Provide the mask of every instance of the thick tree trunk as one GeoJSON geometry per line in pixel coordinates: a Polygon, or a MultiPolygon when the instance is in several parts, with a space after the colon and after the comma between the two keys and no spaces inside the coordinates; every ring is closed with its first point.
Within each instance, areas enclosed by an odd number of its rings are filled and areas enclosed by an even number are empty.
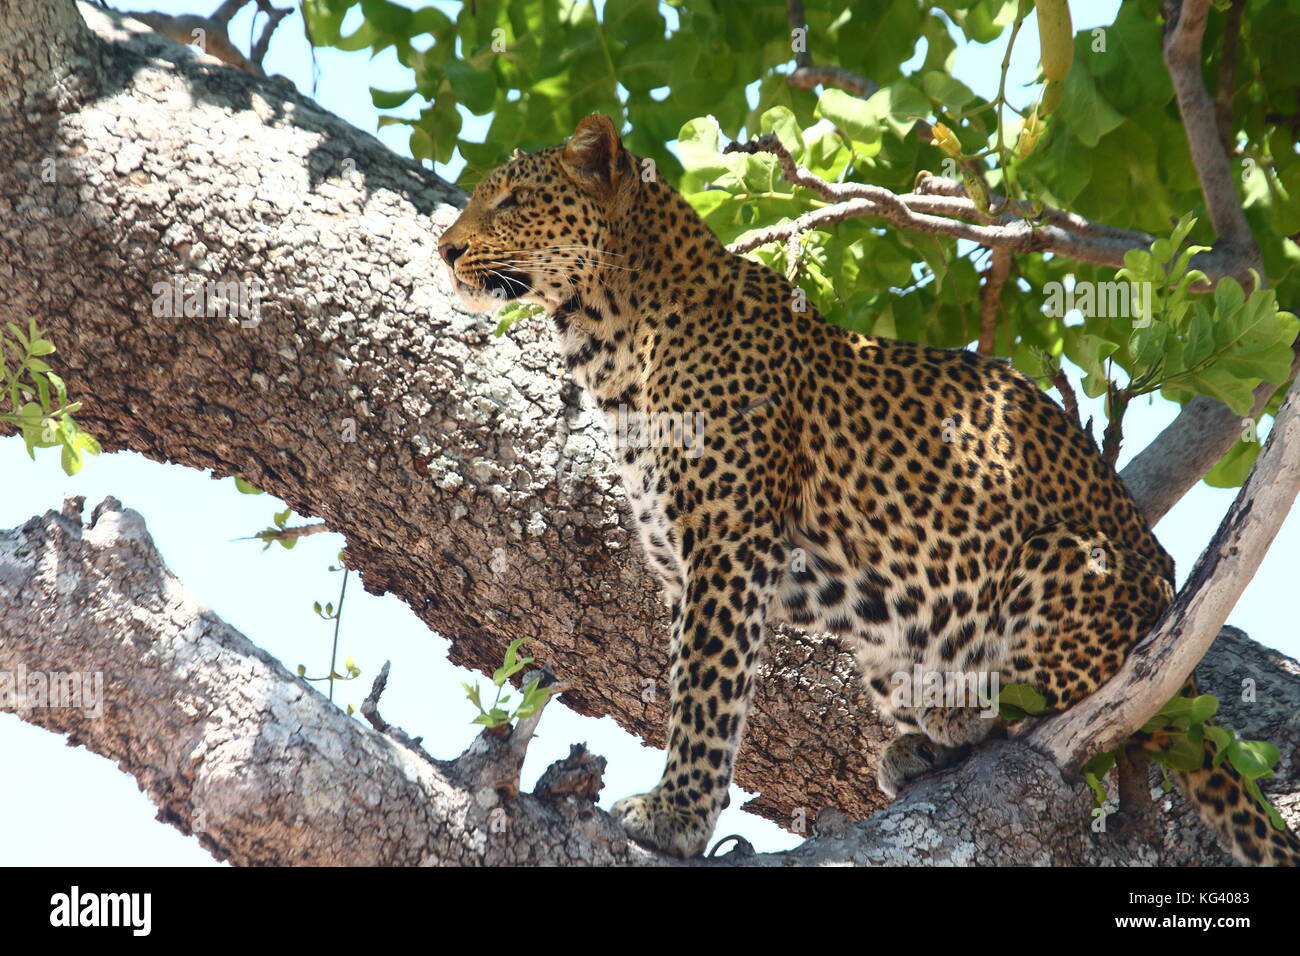
{"type": "MultiPolygon", "coordinates": [[[[203,606],[166,570],[139,514],[108,498],[83,525],[80,498],[0,535],[0,675],[22,675],[23,698],[0,681],[0,706],[112,760],[135,778],[159,808],[159,818],[195,835],[216,857],[240,864],[667,864],[675,862],[630,845],[615,821],[593,805],[604,762],[579,750],[547,771],[534,794],[512,792],[530,726],[505,741],[485,733],[456,761],[435,761],[394,734],[380,733],[349,717],[203,606]],[[43,687],[77,687],[82,697],[57,701],[39,696],[43,687]],[[93,674],[102,674],[101,697],[93,695],[93,674]]],[[[1179,865],[1224,863],[1225,856],[1182,800],[1164,799],[1155,843],[1120,817],[1108,817],[1105,832],[1095,832],[1091,793],[1078,778],[1065,778],[1049,758],[1013,740],[985,748],[954,770],[917,783],[889,808],[858,824],[838,811],[823,811],[815,820],[816,836],[791,852],[771,854],[731,852],[713,862],[734,865],[864,864],[1179,865]]],[[[1226,627],[1200,670],[1204,685],[1223,699],[1225,720],[1243,733],[1274,740],[1286,756],[1280,774],[1266,787],[1292,819],[1300,808],[1300,723],[1300,665],[1226,627]],[[1241,702],[1244,678],[1255,682],[1255,701],[1241,702]]]]}
{"type": "MultiPolygon", "coordinates": [[[[452,642],[452,660],[490,672],[511,638],[531,637],[530,653],[572,688],[563,699],[580,713],[613,715],[631,733],[660,744],[666,700],[665,610],[632,542],[600,427],[563,375],[546,322],[529,322],[494,340],[489,320],[460,312],[449,295],[433,244],[463,198],[455,189],[325,112],[280,81],[254,79],[96,8],[60,0],[31,4],[0,0],[0,309],[8,319],[35,318],[59,348],[54,364],[85,406],[78,418],[105,446],[246,478],[347,536],[346,560],[373,593],[393,592],[452,642]],[[178,282],[242,282],[257,307],[242,316],[167,314],[164,291],[178,282]]],[[[137,774],[168,818],[188,827],[201,779],[214,796],[204,825],[212,846],[240,862],[513,859],[429,843],[426,830],[460,841],[465,817],[442,776],[321,704],[260,652],[241,644],[235,657],[256,672],[282,713],[257,714],[238,702],[240,689],[186,657],[159,663],[170,680],[153,686],[155,703],[106,734],[57,716],[47,725],[77,736],[137,774]],[[205,757],[211,747],[238,748],[236,722],[262,744],[284,744],[284,727],[320,728],[292,744],[303,751],[277,771],[274,747],[243,754],[262,791],[249,793],[205,757]],[[341,814],[355,821],[400,806],[356,854],[300,827],[341,814]],[[334,772],[336,803],[312,804],[307,797],[334,772]],[[208,714],[227,714],[226,741],[209,741],[208,714]],[[347,801],[349,793],[383,794],[383,811],[347,801]],[[171,698],[193,704],[193,714],[153,711],[171,698]]],[[[1088,794],[1023,745],[1011,742],[922,787],[860,828],[822,821],[847,859],[904,862],[1122,861],[1125,850],[1096,843],[1086,827],[1088,794]],[[989,774],[1000,760],[1024,774],[989,774]]],[[[773,638],[736,778],[761,796],[749,808],[787,826],[832,805],[855,820],[886,805],[875,784],[875,757],[888,733],[865,704],[850,655],[828,638],[791,632],[773,638]]],[[[22,582],[0,623],[0,666],[44,659],[32,636],[48,625],[77,631],[71,611],[123,615],[120,605],[27,605],[38,593],[22,582]]],[[[220,623],[196,611],[188,633],[155,616],[149,642],[103,641],[108,627],[82,632],[85,661],[105,653],[105,673],[124,674],[178,636],[237,644],[220,623]]],[[[599,815],[578,843],[538,841],[590,862],[649,858],[610,847],[599,815]]],[[[1158,851],[1168,861],[1221,860],[1197,832],[1158,851]]],[[[84,540],[70,519],[45,518],[41,548],[84,540]]],[[[1264,737],[1276,712],[1258,708],[1237,726],[1264,737]]],[[[1267,675],[1289,687],[1292,714],[1300,692],[1283,664],[1270,664],[1267,675]]],[[[124,580],[115,592],[121,602],[157,600],[124,580]]],[[[1267,653],[1235,635],[1232,653],[1267,653]]],[[[808,862],[828,844],[778,860],[808,862]]],[[[17,562],[33,544],[9,539],[17,562]]],[[[1284,774],[1279,793],[1296,790],[1284,774]]]]}
{"type": "MultiPolygon", "coordinates": [[[[436,238],[457,214],[461,193],[276,81],[261,81],[181,47],[137,23],[82,4],[93,33],[72,22],[63,30],[79,83],[51,101],[33,78],[18,89],[14,62],[27,62],[20,36],[50,36],[45,9],[72,9],[66,0],[31,6],[0,0],[0,85],[0,181],[0,310],[6,318],[35,318],[56,345],[55,366],[85,406],[77,418],[109,451],[129,448],[153,458],[241,476],[347,536],[346,560],[372,593],[393,592],[451,643],[454,662],[491,672],[511,639],[532,638],[528,653],[574,687],[565,700],[582,714],[611,715],[630,732],[660,746],[667,704],[666,610],[634,544],[602,429],[562,370],[548,322],[532,320],[495,339],[490,319],[458,311],[435,253],[436,238]],[[259,315],[244,318],[156,316],[156,283],[238,281],[263,284],[259,315]]],[[[786,826],[830,803],[863,817],[887,803],[875,786],[874,757],[888,733],[866,705],[850,655],[820,636],[774,638],[736,781],[762,795],[752,809],[786,826]]]]}

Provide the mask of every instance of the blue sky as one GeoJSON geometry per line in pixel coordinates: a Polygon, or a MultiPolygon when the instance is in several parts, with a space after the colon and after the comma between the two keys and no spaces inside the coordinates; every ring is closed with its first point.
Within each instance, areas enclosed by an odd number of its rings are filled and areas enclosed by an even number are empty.
{"type": "MultiPolygon", "coordinates": [[[[231,480],[214,481],[204,473],[124,453],[89,460],[81,475],[64,476],[53,451],[29,461],[19,438],[0,439],[0,475],[4,475],[0,527],[11,527],[60,504],[65,493],[85,495],[88,509],[109,493],[141,512],[170,569],[217,613],[294,669],[301,662],[317,673],[327,666],[332,630],[312,613],[312,601],[337,601],[340,576],[327,570],[343,542],[335,533],[306,538],[292,551],[234,539],[264,528],[284,505],[271,497],[239,495],[231,480]]],[[[55,865],[213,865],[196,841],[153,819],[155,810],[130,777],[105,760],[8,714],[0,714],[0,762],[9,772],[0,792],[0,821],[5,822],[0,864],[55,865]]],[[[369,596],[355,581],[349,584],[339,657],[354,656],[364,675],[335,692],[339,703],[359,705],[377,669],[390,658],[394,664],[383,708],[387,720],[426,738],[426,746],[435,756],[452,757],[464,749],[476,732],[459,683],[484,679],[446,662],[447,640],[427,629],[397,598],[369,596]]],[[[548,763],[567,754],[570,742],[582,741],[609,760],[602,805],[652,786],[661,771],[661,756],[618,728],[612,720],[579,717],[561,706],[549,707],[523,773],[527,789],[548,763]]],[[[1300,638],[1277,596],[1294,588],[1292,569],[1300,552],[1300,519],[1291,517],[1279,535],[1260,573],[1229,619],[1266,645],[1300,656],[1300,638]]],[[[389,53],[374,58],[325,50],[316,52],[319,70],[315,96],[322,105],[365,131],[377,128],[367,88],[396,89],[410,86],[406,72],[389,53]]],[[[1199,485],[1155,529],[1185,577],[1233,498],[1233,492],[1199,485]]],[[[313,69],[297,15],[283,23],[271,48],[267,71],[285,74],[310,95],[313,69]]],[[[747,796],[737,788],[716,832],[743,834],[763,850],[791,846],[798,838],[739,809],[747,796]]],[[[954,74],[984,96],[993,96],[1005,41],[959,49],[954,74]]],[[[1159,399],[1134,405],[1126,420],[1126,451],[1121,464],[1171,420],[1177,408],[1159,399]]],[[[1012,89],[1027,88],[1037,70],[1036,24],[1031,19],[1017,42],[1012,89]]],[[[1077,29],[1110,23],[1118,2],[1076,2],[1071,4],[1077,29]]],[[[376,134],[395,151],[409,156],[403,129],[387,127],[376,134]]],[[[196,0],[161,0],[148,6],[172,12],[195,10],[196,0]]],[[[248,11],[234,21],[232,37],[248,37],[248,11]]],[[[486,122],[470,117],[465,132],[476,139],[486,122]]],[[[1098,403],[1085,402],[1084,414],[1105,420],[1098,403]]],[[[436,4],[453,13],[457,4],[436,4]]]]}

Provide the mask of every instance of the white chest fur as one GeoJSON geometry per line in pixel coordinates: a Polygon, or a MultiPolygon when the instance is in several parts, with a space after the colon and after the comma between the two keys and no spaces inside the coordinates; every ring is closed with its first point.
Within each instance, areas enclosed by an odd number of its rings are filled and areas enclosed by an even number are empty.
{"type": "Polygon", "coordinates": [[[666,598],[670,604],[676,601],[684,589],[679,546],[664,510],[664,494],[659,492],[655,448],[642,442],[634,430],[627,428],[626,410],[612,410],[604,415],[611,448],[629,503],[633,520],[648,564],[664,583],[666,598]]]}

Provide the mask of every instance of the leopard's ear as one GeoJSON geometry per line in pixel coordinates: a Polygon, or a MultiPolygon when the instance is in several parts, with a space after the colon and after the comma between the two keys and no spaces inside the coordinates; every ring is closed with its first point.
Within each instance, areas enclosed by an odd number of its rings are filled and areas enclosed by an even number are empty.
{"type": "Polygon", "coordinates": [[[580,121],[565,147],[562,156],[562,163],[578,183],[594,192],[610,192],[617,185],[624,162],[624,152],[618,132],[609,118],[601,114],[593,114],[580,121]]]}

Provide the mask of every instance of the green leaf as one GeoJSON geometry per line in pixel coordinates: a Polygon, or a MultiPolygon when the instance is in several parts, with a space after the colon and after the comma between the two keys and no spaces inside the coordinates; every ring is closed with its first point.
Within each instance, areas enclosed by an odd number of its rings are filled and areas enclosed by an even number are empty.
{"type": "Polygon", "coordinates": [[[1030,715],[1041,714],[1047,710],[1046,698],[1035,688],[1027,684],[1012,684],[1000,688],[998,704],[1014,707],[1030,715]]]}
{"type": "Polygon", "coordinates": [[[947,107],[960,108],[974,99],[975,95],[965,84],[945,72],[934,70],[921,74],[921,88],[925,94],[947,107]]]}
{"type": "Polygon", "coordinates": [[[264,494],[264,492],[256,488],[240,477],[235,476],[235,485],[238,491],[243,494],[254,495],[264,494]]]}
{"type": "Polygon", "coordinates": [[[1221,401],[1225,404],[1237,415],[1244,416],[1250,411],[1254,401],[1252,383],[1237,378],[1230,372],[1216,365],[1212,365],[1200,372],[1186,375],[1180,378],[1198,392],[1221,401]]]}
{"type": "Polygon", "coordinates": [[[1171,769],[1187,772],[1200,769],[1204,760],[1204,745],[1192,741],[1183,735],[1174,735],[1167,738],[1168,750],[1146,750],[1150,758],[1160,764],[1171,769]]]}
{"type": "Polygon", "coordinates": [[[860,151],[867,155],[875,155],[881,136],[881,113],[866,101],[840,90],[831,88],[822,93],[815,109],[815,115],[831,122],[855,145],[855,151],[860,151]]]}
{"type": "Polygon", "coordinates": [[[1075,326],[1065,329],[1065,354],[1086,373],[1082,383],[1083,390],[1089,398],[1095,398],[1106,393],[1109,380],[1104,364],[1105,360],[1119,350],[1118,344],[1093,334],[1084,332],[1082,327],[1075,326]]]}
{"type": "Polygon", "coordinates": [[[719,147],[721,129],[714,117],[707,116],[692,120],[681,127],[678,136],[678,151],[682,164],[686,171],[705,181],[712,181],[728,171],[729,166],[719,147]]]}
{"type": "Polygon", "coordinates": [[[495,73],[490,69],[476,69],[458,59],[451,59],[446,64],[445,73],[454,91],[468,109],[476,115],[481,115],[490,111],[494,103],[497,89],[495,73]]]}
{"type": "Polygon", "coordinates": [[[1277,747],[1270,743],[1263,741],[1236,740],[1229,746],[1227,759],[1238,772],[1248,779],[1257,779],[1271,775],[1280,758],[1280,753],[1277,747]]]}
{"type": "Polygon", "coordinates": [[[416,93],[415,89],[392,91],[384,91],[371,87],[370,92],[373,105],[378,109],[393,109],[400,106],[416,93]]]}
{"type": "Polygon", "coordinates": [[[1216,311],[1221,317],[1225,317],[1241,308],[1245,300],[1244,291],[1236,279],[1229,276],[1219,280],[1215,287],[1213,295],[1216,311]]]}
{"type": "Polygon", "coordinates": [[[1125,120],[1099,93],[1084,59],[1076,58],[1066,79],[1062,103],[1057,115],[1069,128],[1074,137],[1087,148],[1096,147],[1101,138],[1122,124],[1125,120]]]}
{"type": "Polygon", "coordinates": [[[80,449],[70,444],[64,444],[62,448],[61,457],[61,465],[66,474],[70,476],[78,473],[81,469],[83,460],[80,449]]]}
{"type": "Polygon", "coordinates": [[[1238,441],[1211,469],[1203,479],[1208,486],[1219,488],[1236,488],[1241,486],[1244,482],[1259,455],[1262,444],[1258,441],[1238,441]]]}
{"type": "Polygon", "coordinates": [[[79,449],[94,456],[100,455],[102,451],[100,444],[94,437],[83,431],[78,430],[74,442],[79,449]]]}
{"type": "Polygon", "coordinates": [[[789,151],[796,161],[803,161],[804,146],[801,130],[793,112],[788,107],[778,106],[765,111],[761,118],[760,133],[774,133],[785,148],[789,151]]]}
{"type": "Polygon", "coordinates": [[[1108,795],[1101,780],[1117,763],[1117,751],[1110,751],[1094,755],[1081,769],[1082,775],[1094,793],[1094,805],[1100,807],[1107,801],[1108,795]]]}

